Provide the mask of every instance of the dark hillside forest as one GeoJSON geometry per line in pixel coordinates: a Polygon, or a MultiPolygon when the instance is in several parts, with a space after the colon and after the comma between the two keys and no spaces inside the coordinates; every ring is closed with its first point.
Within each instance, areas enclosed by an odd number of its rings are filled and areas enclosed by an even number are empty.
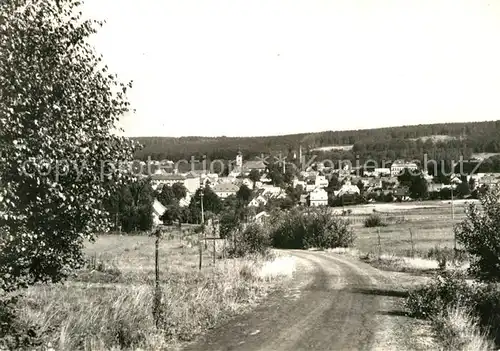
{"type": "Polygon", "coordinates": [[[246,160],[262,154],[276,154],[280,152],[290,157],[302,144],[303,154],[316,154],[325,159],[356,161],[356,155],[361,162],[371,159],[376,161],[402,159],[413,160],[422,160],[425,153],[429,159],[440,160],[459,160],[460,156],[469,159],[473,153],[500,153],[500,121],[434,124],[360,130],[337,131],[258,137],[142,137],[133,138],[145,146],[135,157],[145,160],[149,157],[158,160],[168,159],[170,160],[189,159],[193,156],[199,160],[204,154],[210,160],[220,159],[233,160],[239,149],[246,160]],[[311,151],[311,149],[333,145],[353,145],[352,150],[320,151],[311,151]],[[430,136],[447,136],[448,138],[425,139],[430,136]]]}

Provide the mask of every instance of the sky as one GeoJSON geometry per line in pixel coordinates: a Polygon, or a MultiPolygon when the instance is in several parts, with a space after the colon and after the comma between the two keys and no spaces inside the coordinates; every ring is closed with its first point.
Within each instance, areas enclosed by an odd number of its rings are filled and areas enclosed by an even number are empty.
{"type": "Polygon", "coordinates": [[[413,124],[495,120],[500,119],[500,1],[492,0],[300,0],[84,0],[85,16],[108,21],[91,40],[110,68],[124,81],[133,80],[133,88],[127,96],[136,112],[121,119],[126,136],[240,136],[277,135],[332,130],[360,129],[413,124]]]}

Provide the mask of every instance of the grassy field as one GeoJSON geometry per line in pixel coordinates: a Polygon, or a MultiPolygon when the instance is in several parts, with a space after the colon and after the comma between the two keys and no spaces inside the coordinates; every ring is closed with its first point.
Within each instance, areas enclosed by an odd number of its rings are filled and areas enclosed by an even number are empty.
{"type": "Polygon", "coordinates": [[[448,202],[435,201],[427,203],[394,204],[390,211],[382,212],[377,212],[388,225],[383,227],[369,228],[364,227],[364,220],[369,214],[361,214],[348,216],[357,235],[356,248],[362,252],[379,253],[379,234],[380,236],[380,245],[382,253],[392,255],[407,256],[411,253],[412,239],[416,255],[425,256],[431,249],[444,247],[453,248],[454,244],[453,227],[465,218],[465,211],[464,202],[455,202],[454,207],[454,220],[451,214],[451,206],[448,202]]]}
{"type": "Polygon", "coordinates": [[[89,265],[73,279],[63,284],[46,286],[42,285],[30,288],[21,304],[20,314],[23,320],[35,322],[41,326],[40,332],[46,334],[45,344],[50,343],[56,350],[104,350],[141,349],[145,350],[176,349],[234,313],[238,313],[251,307],[282,281],[292,276],[295,262],[289,257],[230,259],[217,259],[213,265],[210,244],[203,254],[203,269],[198,271],[198,248],[194,239],[184,240],[177,238],[161,241],[159,249],[162,293],[160,310],[162,317],[160,328],[156,328],[153,317],[154,247],[154,238],[142,236],[129,236],[109,235],[100,237],[95,243],[87,245],[86,252],[89,258],[89,265]]]}

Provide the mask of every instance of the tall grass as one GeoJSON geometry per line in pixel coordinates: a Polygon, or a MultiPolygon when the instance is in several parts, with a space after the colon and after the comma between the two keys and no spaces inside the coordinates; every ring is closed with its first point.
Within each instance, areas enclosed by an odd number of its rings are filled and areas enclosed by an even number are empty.
{"type": "Polygon", "coordinates": [[[452,307],[448,307],[445,312],[435,317],[434,322],[435,333],[444,351],[445,350],[474,351],[488,351],[495,350],[495,345],[481,330],[477,320],[467,307],[457,305],[452,307]]]}
{"type": "Polygon", "coordinates": [[[63,285],[40,285],[29,288],[18,307],[19,319],[37,323],[44,338],[44,344],[49,345],[58,350],[111,350],[134,349],[153,350],[178,348],[185,342],[192,340],[198,335],[215,326],[222,320],[233,314],[249,308],[267,294],[271,287],[282,279],[291,278],[295,269],[295,261],[289,257],[266,257],[256,255],[249,257],[227,260],[219,260],[216,265],[202,271],[186,269],[166,274],[161,286],[161,326],[157,329],[153,317],[153,285],[144,284],[144,280],[117,282],[96,282],[90,283],[71,281],[63,285]]]}

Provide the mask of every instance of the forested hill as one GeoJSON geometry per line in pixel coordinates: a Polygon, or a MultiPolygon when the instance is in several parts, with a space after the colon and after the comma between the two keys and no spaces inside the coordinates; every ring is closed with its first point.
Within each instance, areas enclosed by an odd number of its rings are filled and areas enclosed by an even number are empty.
{"type": "Polygon", "coordinates": [[[328,131],[322,132],[260,137],[134,137],[145,147],[137,153],[136,158],[147,159],[148,155],[153,159],[168,159],[173,160],[188,159],[192,156],[199,157],[206,155],[208,159],[233,159],[240,149],[246,159],[262,154],[282,152],[286,155],[290,155],[302,145],[303,153],[321,153],[325,156],[334,158],[353,159],[357,156],[362,160],[369,158],[392,160],[398,158],[406,158],[421,159],[423,153],[427,153],[431,157],[435,159],[450,159],[457,160],[460,155],[469,158],[472,153],[495,153],[500,152],[500,120],[498,121],[419,125],[361,130],[337,131],[328,131]],[[319,151],[314,149],[335,146],[347,145],[352,146],[352,150],[335,150],[319,151]]]}

